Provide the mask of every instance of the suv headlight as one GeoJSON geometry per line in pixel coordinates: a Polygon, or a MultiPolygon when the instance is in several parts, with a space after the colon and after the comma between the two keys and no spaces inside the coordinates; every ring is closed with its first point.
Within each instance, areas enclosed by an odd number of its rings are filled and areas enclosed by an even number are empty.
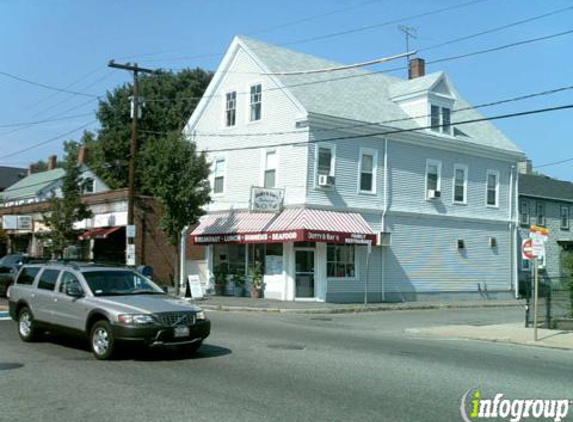
{"type": "Polygon", "coordinates": [[[120,323],[138,325],[152,324],[155,323],[155,319],[150,315],[139,315],[123,314],[118,316],[118,320],[120,323]]]}
{"type": "Polygon", "coordinates": [[[201,321],[202,321],[206,320],[206,316],[204,311],[203,310],[196,312],[196,320],[201,321]]]}

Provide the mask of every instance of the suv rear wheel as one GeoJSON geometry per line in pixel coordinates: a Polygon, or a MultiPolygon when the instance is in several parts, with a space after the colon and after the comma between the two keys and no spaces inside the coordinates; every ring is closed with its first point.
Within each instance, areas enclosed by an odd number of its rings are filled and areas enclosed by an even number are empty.
{"type": "Polygon", "coordinates": [[[115,342],[111,326],[108,321],[100,320],[95,323],[91,329],[90,340],[91,348],[96,358],[100,360],[106,360],[111,359],[115,351],[115,342]]]}
{"type": "Polygon", "coordinates": [[[21,339],[26,342],[30,342],[34,341],[37,337],[37,330],[32,313],[31,312],[28,307],[23,307],[20,311],[18,315],[18,332],[21,339]]]}

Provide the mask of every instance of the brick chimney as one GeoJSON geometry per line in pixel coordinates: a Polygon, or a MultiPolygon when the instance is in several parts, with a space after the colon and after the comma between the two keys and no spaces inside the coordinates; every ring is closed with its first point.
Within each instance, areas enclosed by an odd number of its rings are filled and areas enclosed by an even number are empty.
{"type": "Polygon", "coordinates": [[[523,162],[519,162],[518,165],[519,172],[522,174],[532,174],[533,172],[533,167],[532,162],[531,160],[527,160],[523,162]]]}
{"type": "Polygon", "coordinates": [[[78,164],[80,165],[85,164],[83,165],[87,164],[88,156],[88,149],[86,145],[81,145],[83,146],[80,146],[78,154],[78,164]]]}
{"type": "Polygon", "coordinates": [[[409,79],[412,79],[424,76],[425,74],[425,60],[420,58],[412,58],[409,62],[409,71],[408,75],[409,79]]]}
{"type": "Polygon", "coordinates": [[[48,171],[53,170],[56,168],[57,161],[57,157],[56,155],[52,155],[48,157],[48,161],[47,168],[48,171]]]}

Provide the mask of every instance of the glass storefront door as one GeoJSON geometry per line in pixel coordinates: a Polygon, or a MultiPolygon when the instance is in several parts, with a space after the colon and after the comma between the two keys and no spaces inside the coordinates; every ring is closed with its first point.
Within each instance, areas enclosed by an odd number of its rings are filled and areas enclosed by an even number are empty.
{"type": "Polygon", "coordinates": [[[314,258],[315,254],[314,250],[308,249],[300,249],[302,250],[295,249],[295,298],[315,298],[315,271],[314,273],[315,262],[314,258]]]}

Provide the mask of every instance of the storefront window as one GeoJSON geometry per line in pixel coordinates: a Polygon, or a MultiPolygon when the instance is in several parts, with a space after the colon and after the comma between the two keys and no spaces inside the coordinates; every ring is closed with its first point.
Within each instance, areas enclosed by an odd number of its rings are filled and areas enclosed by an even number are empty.
{"type": "Polygon", "coordinates": [[[246,245],[242,244],[225,244],[221,245],[213,245],[213,268],[217,268],[221,264],[226,264],[227,268],[229,274],[240,273],[245,273],[245,263],[246,245]]]}
{"type": "Polygon", "coordinates": [[[266,244],[265,252],[264,275],[278,275],[282,274],[284,268],[283,257],[283,243],[272,243],[270,244],[266,244]]]}
{"type": "Polygon", "coordinates": [[[327,244],[327,277],[334,278],[355,278],[355,249],[354,245],[347,245],[327,244]]]}

